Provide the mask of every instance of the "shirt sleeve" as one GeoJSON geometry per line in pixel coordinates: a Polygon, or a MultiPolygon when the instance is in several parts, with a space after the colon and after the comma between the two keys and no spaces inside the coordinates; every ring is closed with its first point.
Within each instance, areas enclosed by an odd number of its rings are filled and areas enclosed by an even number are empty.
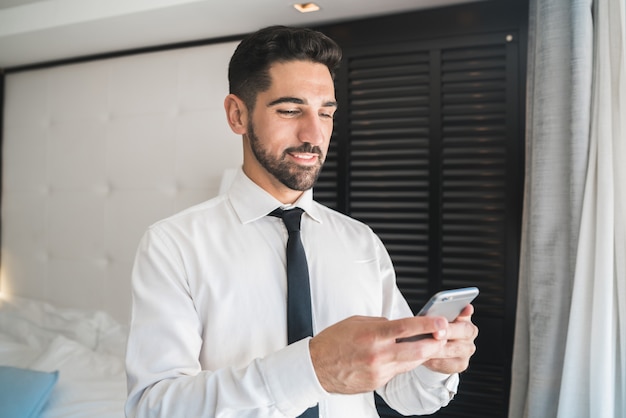
{"type": "Polygon", "coordinates": [[[420,366],[411,371],[397,376],[389,382],[381,389],[376,392],[383,398],[388,405],[400,413],[405,415],[424,414],[431,414],[443,407],[447,406],[456,393],[459,381],[458,374],[449,375],[435,372],[423,366],[420,366]]]}
{"type": "Polygon", "coordinates": [[[182,259],[174,246],[156,230],[150,229],[144,237],[137,252],[132,279],[133,304],[131,324],[127,348],[126,363],[129,395],[126,405],[126,417],[166,417],[179,416],[183,408],[186,416],[287,417],[295,417],[327,395],[317,380],[310,357],[308,339],[301,340],[263,358],[258,358],[241,368],[225,368],[217,370],[202,370],[199,360],[202,324],[197,314],[187,283],[182,259]]]}
{"type": "MultiPolygon", "coordinates": [[[[385,401],[391,407],[400,413],[405,415],[430,414],[447,405],[456,394],[459,382],[458,374],[449,375],[435,372],[424,366],[420,366],[413,370],[395,377],[377,392],[385,401]]],[[[393,319],[414,315],[396,284],[395,271],[391,260],[384,246],[378,237],[376,237],[380,263],[380,273],[383,280],[383,316],[393,319]]]]}

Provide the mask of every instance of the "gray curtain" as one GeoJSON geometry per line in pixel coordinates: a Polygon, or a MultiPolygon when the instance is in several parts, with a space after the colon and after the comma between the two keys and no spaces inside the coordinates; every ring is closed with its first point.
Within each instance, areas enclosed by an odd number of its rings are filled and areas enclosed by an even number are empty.
{"type": "Polygon", "coordinates": [[[594,52],[589,155],[572,297],[557,418],[587,417],[598,418],[626,418],[626,229],[625,225],[626,211],[626,59],[626,3],[622,0],[594,0],[594,52]]]}
{"type": "Polygon", "coordinates": [[[526,141],[526,167],[522,243],[520,265],[519,288],[509,418],[533,417],[542,418],[556,417],[567,334],[588,155],[593,51],[592,0],[530,0],[526,141]]]}

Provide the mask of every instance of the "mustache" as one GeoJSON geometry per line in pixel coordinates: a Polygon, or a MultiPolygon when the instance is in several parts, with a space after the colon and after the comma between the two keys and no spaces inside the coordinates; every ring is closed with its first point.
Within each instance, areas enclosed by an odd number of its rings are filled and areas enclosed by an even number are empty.
{"type": "Polygon", "coordinates": [[[285,153],[309,153],[316,154],[321,158],[323,158],[323,153],[321,149],[317,146],[313,146],[313,145],[309,143],[305,143],[298,147],[292,147],[285,150],[285,153]]]}

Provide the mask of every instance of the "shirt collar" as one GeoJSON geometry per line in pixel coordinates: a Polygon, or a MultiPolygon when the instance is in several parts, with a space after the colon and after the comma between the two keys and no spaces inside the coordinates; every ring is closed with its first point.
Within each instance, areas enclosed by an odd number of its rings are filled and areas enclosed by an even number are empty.
{"type": "Polygon", "coordinates": [[[317,222],[321,224],[321,218],[319,212],[319,208],[314,203],[312,189],[306,190],[298,200],[292,205],[284,205],[279,201],[251,180],[246,175],[240,166],[227,193],[232,206],[235,212],[243,224],[249,223],[257,220],[269,214],[270,212],[279,207],[287,209],[291,207],[299,207],[303,209],[308,216],[317,222]]]}

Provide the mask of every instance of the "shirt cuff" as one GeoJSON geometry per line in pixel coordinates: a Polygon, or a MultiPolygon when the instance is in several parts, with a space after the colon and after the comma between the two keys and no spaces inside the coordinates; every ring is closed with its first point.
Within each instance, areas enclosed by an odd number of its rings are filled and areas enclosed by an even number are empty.
{"type": "Polygon", "coordinates": [[[291,344],[283,349],[264,358],[262,362],[262,372],[271,395],[274,399],[277,407],[285,416],[298,416],[307,409],[317,404],[320,400],[328,395],[319,382],[312,363],[309,348],[310,337],[291,344]]]}
{"type": "Polygon", "coordinates": [[[459,381],[459,377],[458,373],[451,374],[447,374],[434,371],[424,366],[415,368],[414,372],[422,383],[424,387],[431,388],[445,387],[449,391],[450,400],[457,392],[459,381]]]}

